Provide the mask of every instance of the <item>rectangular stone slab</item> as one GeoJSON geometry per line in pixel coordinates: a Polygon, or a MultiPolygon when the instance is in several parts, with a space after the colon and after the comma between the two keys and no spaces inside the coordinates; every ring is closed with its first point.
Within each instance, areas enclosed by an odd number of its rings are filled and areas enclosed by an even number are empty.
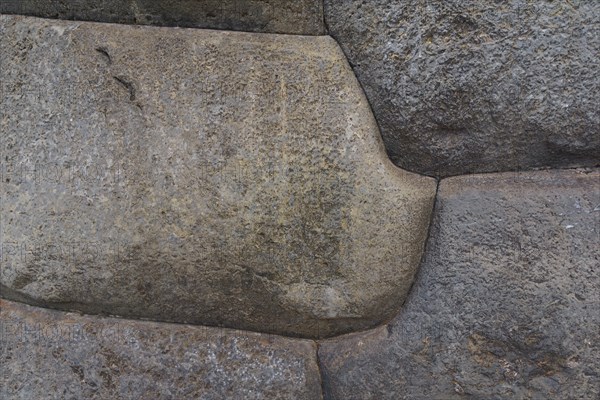
{"type": "Polygon", "coordinates": [[[5,297],[48,307],[159,320],[238,328],[307,337],[323,337],[371,327],[392,316],[405,299],[421,257],[435,194],[436,181],[397,169],[386,157],[370,107],[341,50],[331,37],[280,35],[58,21],[16,16],[0,16],[1,80],[3,92],[0,147],[2,151],[1,212],[4,262],[0,277],[5,297]]]}
{"type": "Polygon", "coordinates": [[[78,399],[285,399],[321,399],[321,389],[314,342],[262,334],[221,329],[87,316],[37,308],[0,299],[0,399],[42,399],[55,398],[78,399]]]}
{"type": "Polygon", "coordinates": [[[310,0],[291,1],[285,0],[108,0],[3,0],[0,3],[0,13],[28,15],[37,17],[129,24],[236,30],[243,31],[311,35],[324,35],[323,8],[322,0],[310,0]]]}
{"type": "Polygon", "coordinates": [[[507,399],[598,399],[600,394],[600,235],[600,171],[598,169],[476,175],[441,180],[433,225],[425,259],[409,298],[398,316],[389,324],[376,330],[325,341],[320,346],[320,357],[327,398],[334,399],[507,399]]]}

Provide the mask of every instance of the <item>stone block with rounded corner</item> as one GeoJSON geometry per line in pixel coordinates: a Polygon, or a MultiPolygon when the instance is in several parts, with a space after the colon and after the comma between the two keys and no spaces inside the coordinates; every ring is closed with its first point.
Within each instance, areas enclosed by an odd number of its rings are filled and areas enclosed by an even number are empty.
{"type": "Polygon", "coordinates": [[[325,15],[330,34],[340,43],[368,97],[378,122],[389,154],[394,163],[409,170],[436,176],[448,176],[472,173],[536,169],[542,167],[591,167],[599,165],[600,141],[600,58],[600,2],[596,0],[566,1],[527,1],[439,0],[417,1],[373,0],[325,0],[325,15]]]}
{"type": "Polygon", "coordinates": [[[321,343],[319,355],[324,376],[326,398],[335,399],[512,399],[569,399],[596,400],[600,393],[600,279],[598,260],[600,256],[600,171],[596,169],[475,175],[442,180],[426,255],[411,294],[398,316],[388,325],[371,331],[328,340],[321,343]]]}
{"type": "Polygon", "coordinates": [[[427,232],[436,188],[435,180],[400,170],[388,160],[368,104],[341,50],[332,38],[162,28],[48,20],[16,16],[0,16],[2,70],[2,162],[1,203],[3,266],[0,276],[3,297],[46,307],[147,319],[230,327],[305,337],[324,337],[374,326],[394,315],[405,299],[418,266],[427,232]]]}

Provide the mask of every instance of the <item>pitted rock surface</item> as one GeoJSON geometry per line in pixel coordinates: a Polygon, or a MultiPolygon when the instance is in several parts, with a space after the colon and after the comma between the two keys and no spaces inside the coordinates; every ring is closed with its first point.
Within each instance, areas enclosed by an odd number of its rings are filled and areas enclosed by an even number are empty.
{"type": "Polygon", "coordinates": [[[424,245],[435,192],[435,180],[397,169],[387,158],[367,102],[339,47],[332,38],[160,28],[46,20],[28,17],[1,16],[0,55],[11,68],[1,68],[2,98],[2,205],[3,267],[0,276],[3,297],[53,308],[244,329],[306,337],[324,337],[375,326],[396,313],[409,291],[424,245]]]}
{"type": "Polygon", "coordinates": [[[600,47],[600,2],[595,0],[569,1],[525,1],[495,2],[476,0],[393,1],[389,0],[325,0],[325,14],[330,33],[341,45],[367,94],[382,133],[387,150],[394,163],[404,168],[429,175],[448,176],[469,173],[532,169],[538,167],[598,166],[600,149],[600,47]]]}
{"type": "Polygon", "coordinates": [[[600,396],[600,279],[599,271],[600,227],[600,171],[573,170],[515,174],[509,173],[457,177],[441,181],[432,229],[425,260],[408,300],[398,316],[387,326],[365,333],[358,333],[325,341],[319,349],[327,398],[336,399],[577,399],[594,400],[600,396]]]}
{"type": "Polygon", "coordinates": [[[269,335],[223,329],[85,316],[38,308],[7,301],[0,299],[0,398],[5,399],[228,399],[321,399],[320,379],[316,359],[316,347],[313,342],[269,335]]]}
{"type": "Polygon", "coordinates": [[[1,0],[0,5],[0,13],[25,15],[48,18],[129,24],[218,29],[243,31],[311,35],[324,35],[323,5],[321,0],[303,0],[291,2],[286,0],[111,0],[1,0]]]}

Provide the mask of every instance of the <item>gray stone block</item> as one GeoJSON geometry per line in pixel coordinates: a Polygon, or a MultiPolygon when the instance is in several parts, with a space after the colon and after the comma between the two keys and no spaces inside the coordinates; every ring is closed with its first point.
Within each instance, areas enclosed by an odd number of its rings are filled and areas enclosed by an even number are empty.
{"type": "Polygon", "coordinates": [[[321,399],[320,377],[316,361],[316,347],[314,342],[233,330],[85,316],[37,308],[0,299],[0,396],[3,400],[24,399],[262,399],[321,399]]]}
{"type": "Polygon", "coordinates": [[[571,170],[515,174],[509,173],[450,178],[441,182],[427,255],[408,300],[398,316],[388,325],[369,332],[328,340],[321,344],[320,351],[325,387],[330,399],[567,399],[596,400],[600,393],[600,287],[599,263],[600,253],[600,171],[571,170]]]}
{"type": "Polygon", "coordinates": [[[496,2],[476,0],[433,0],[425,2],[380,0],[325,0],[325,13],[330,33],[341,45],[366,92],[380,127],[389,155],[396,164],[404,168],[429,175],[448,176],[469,173],[532,169],[542,167],[599,166],[600,142],[600,4],[597,0],[567,1],[524,1],[496,2]]]}

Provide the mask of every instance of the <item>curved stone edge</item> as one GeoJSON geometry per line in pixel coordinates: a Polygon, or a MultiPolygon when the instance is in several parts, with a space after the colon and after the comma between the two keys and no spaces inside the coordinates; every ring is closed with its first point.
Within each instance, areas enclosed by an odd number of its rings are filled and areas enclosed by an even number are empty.
{"type": "Polygon", "coordinates": [[[4,399],[28,398],[32,399],[53,398],[141,398],[164,399],[182,398],[231,399],[322,399],[315,342],[233,330],[106,318],[47,310],[0,299],[0,397],[4,399]]]}
{"type": "MultiPolygon", "coordinates": [[[[386,208],[377,210],[361,209],[362,217],[386,223],[385,238],[401,238],[399,248],[388,246],[383,251],[373,239],[373,222],[367,223],[367,232],[354,232],[357,242],[369,249],[369,256],[363,260],[385,260],[386,267],[383,276],[370,273],[367,262],[359,263],[354,267],[362,273],[364,281],[353,280],[350,285],[335,287],[339,293],[344,293],[348,288],[357,294],[357,302],[361,308],[361,319],[351,317],[346,321],[334,312],[334,318],[324,314],[328,309],[316,301],[315,318],[302,325],[303,332],[299,332],[288,326],[270,327],[269,332],[315,337],[325,337],[341,333],[334,325],[339,322],[347,325],[341,332],[370,328],[395,315],[412,283],[423,249],[435,193],[435,180],[400,170],[390,162],[386,155],[375,121],[366,99],[337,44],[330,37],[319,37],[315,47],[335,48],[336,57],[344,60],[344,68],[349,69],[352,80],[347,86],[355,88],[349,120],[354,120],[345,134],[362,136],[358,144],[364,147],[365,158],[358,162],[362,170],[366,169],[374,173],[361,177],[360,187],[368,194],[356,198],[356,203],[366,200],[381,199],[386,208]],[[355,328],[348,328],[352,323],[355,328]]],[[[132,314],[125,305],[121,308],[129,311],[127,315],[106,308],[96,307],[98,303],[84,304],[80,301],[58,301],[50,303],[6,291],[8,297],[35,304],[68,310],[77,310],[86,312],[119,314],[128,317],[165,320],[163,316],[132,314]]],[[[314,291],[315,297],[321,301],[330,299],[329,292],[318,286],[314,291]]],[[[264,324],[247,325],[234,327],[257,331],[261,331],[264,324]]],[[[307,296],[306,287],[298,287],[293,290],[295,297],[307,296]]],[[[207,321],[175,320],[170,322],[190,322],[207,326],[207,321]]],[[[240,37],[248,34],[221,32],[225,37],[240,37]]],[[[318,38],[297,37],[293,40],[307,42],[318,38]]],[[[64,33],[64,22],[57,30],[64,33]]],[[[85,23],[75,24],[81,31],[85,23]]],[[[178,31],[178,38],[186,32],[178,31]]],[[[41,21],[42,24],[53,24],[48,21],[41,21]]],[[[17,21],[26,19],[17,16],[17,21]]],[[[110,29],[125,29],[115,26],[110,29]]],[[[160,32],[166,32],[164,27],[160,32]]]]}
{"type": "Polygon", "coordinates": [[[441,181],[432,229],[425,259],[407,303],[393,321],[372,330],[319,341],[319,357],[325,396],[329,399],[398,398],[431,399],[460,399],[469,396],[480,398],[582,399],[593,400],[600,394],[600,312],[600,276],[598,272],[600,241],[600,169],[578,169],[514,173],[486,174],[449,178],[441,181]]]}
{"type": "Polygon", "coordinates": [[[504,4],[499,7],[484,2],[434,1],[430,4],[381,0],[366,3],[361,1],[325,0],[324,13],[329,32],[343,48],[370,100],[392,161],[403,168],[431,176],[446,177],[474,173],[599,166],[597,154],[600,149],[597,88],[600,83],[593,71],[598,67],[596,54],[600,45],[596,31],[600,14],[597,1],[584,1],[577,4],[549,2],[504,4]]]}
{"type": "Polygon", "coordinates": [[[82,0],[67,2],[48,0],[3,0],[0,4],[0,13],[58,19],[127,24],[210,29],[305,35],[325,35],[322,0],[300,0],[292,3],[286,0],[213,0],[191,1],[131,0],[82,0]]]}

